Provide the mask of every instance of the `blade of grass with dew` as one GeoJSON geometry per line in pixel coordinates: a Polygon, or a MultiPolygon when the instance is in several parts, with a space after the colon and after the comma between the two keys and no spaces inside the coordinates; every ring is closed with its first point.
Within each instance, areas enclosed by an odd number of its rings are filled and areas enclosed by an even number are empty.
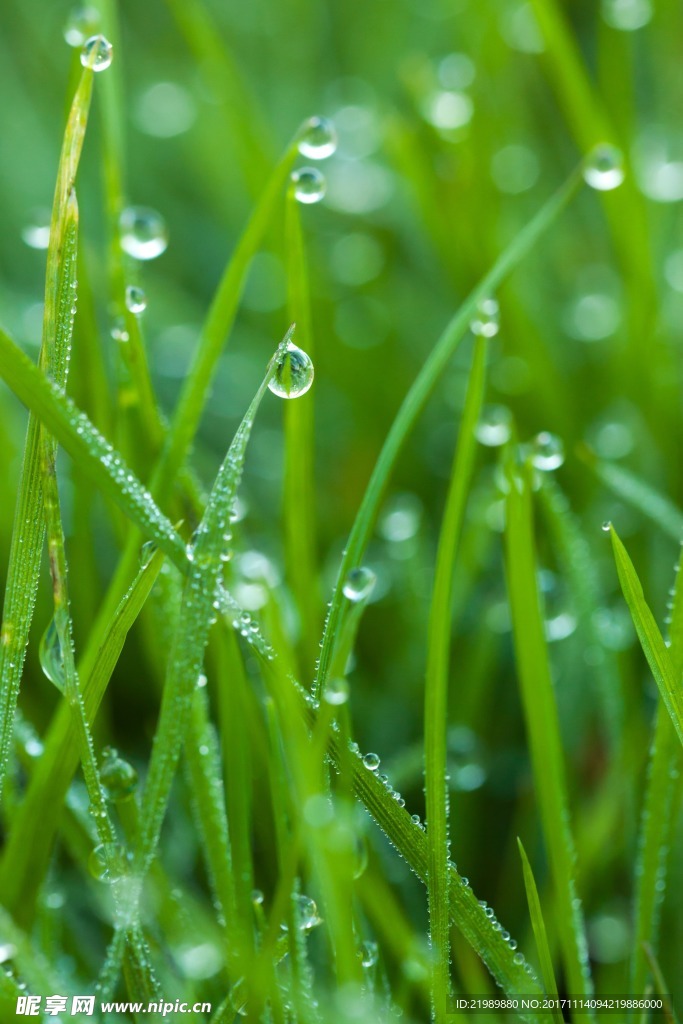
{"type": "MultiPolygon", "coordinates": [[[[0,648],[0,794],[2,789],[11,739],[13,721],[37,590],[44,533],[40,476],[39,426],[34,416],[30,416],[28,425],[11,546],[4,603],[0,648]]],[[[78,210],[75,198],[74,185],[83,144],[92,91],[93,71],[86,67],[82,72],[66,125],[55,187],[48,248],[45,290],[45,304],[40,362],[41,370],[49,369],[57,387],[62,389],[66,386],[75,297],[78,210]]]]}
{"type": "Polygon", "coordinates": [[[519,467],[507,464],[507,479],[505,544],[507,585],[512,617],[516,662],[539,812],[553,879],[557,927],[568,987],[571,992],[591,997],[592,989],[583,916],[574,890],[575,852],[570,826],[563,751],[541,609],[534,538],[530,479],[531,467],[527,464],[519,467]]]}
{"type": "Polygon", "coordinates": [[[424,705],[424,748],[427,837],[429,851],[428,896],[432,958],[432,1013],[437,1024],[445,1023],[450,987],[450,956],[448,890],[449,840],[447,758],[448,689],[452,620],[453,575],[471,480],[476,447],[475,429],[480,418],[485,385],[487,338],[477,337],[457,443],[436,558],[436,572],[430,611],[424,705]]]}
{"type": "Polygon", "coordinates": [[[269,365],[268,371],[238,429],[216,478],[203,519],[196,532],[192,550],[192,568],[185,584],[178,628],[169,661],[158,726],[143,797],[140,832],[135,853],[137,870],[141,877],[148,870],[154,856],[187,726],[194,689],[203,670],[204,654],[211,624],[215,617],[215,605],[223,561],[231,536],[230,517],[241,476],[247,446],[255,415],[289,340],[289,331],[269,365]]]}
{"type": "MultiPolygon", "coordinates": [[[[543,984],[547,995],[556,999],[558,998],[558,992],[546,930],[539,896],[533,872],[521,840],[518,836],[517,841],[522,862],[524,881],[532,926],[534,934],[543,984]]],[[[563,1024],[563,1014],[558,1008],[554,1008],[552,1012],[556,1024],[563,1024]]]]}
{"type": "Polygon", "coordinates": [[[681,743],[683,743],[683,690],[671,654],[666,646],[652,613],[646,602],[641,584],[632,562],[613,525],[609,524],[612,544],[620,585],[631,615],[642,649],[659,690],[664,704],[670,716],[681,743]]]}
{"type": "Polygon", "coordinates": [[[494,292],[554,223],[576,193],[581,180],[579,172],[575,172],[520,232],[465,301],[446,327],[408,392],[393,422],[376,463],[353,524],[334,588],[324,631],[319,665],[313,695],[318,699],[329,668],[335,638],[338,634],[344,607],[343,585],[348,572],[359,564],[371,535],[390,475],[406,440],[424,408],[440,377],[465,334],[480,301],[494,292]]]}
{"type": "Polygon", "coordinates": [[[581,446],[580,453],[582,458],[615,495],[623,500],[640,512],[678,543],[683,536],[683,512],[667,497],[663,495],[649,484],[628,470],[615,464],[598,460],[586,446],[581,446]]]}
{"type": "MultiPolygon", "coordinates": [[[[660,909],[664,898],[667,874],[667,856],[675,821],[676,795],[680,789],[680,772],[683,767],[681,747],[665,703],[659,701],[648,768],[646,789],[643,803],[634,880],[635,888],[634,922],[631,959],[631,989],[636,996],[645,994],[648,972],[647,948],[656,952],[658,946],[660,909]]],[[[675,677],[680,680],[683,672],[683,578],[681,574],[681,561],[679,557],[669,624],[669,652],[675,677]]]]}
{"type": "MultiPolygon", "coordinates": [[[[308,678],[313,671],[318,652],[320,617],[319,590],[316,569],[316,499],[314,483],[314,390],[299,400],[287,403],[285,411],[285,465],[283,498],[286,572],[296,601],[301,623],[301,655],[303,659],[301,678],[308,678]]],[[[297,340],[315,363],[312,331],[308,274],[305,247],[298,202],[290,185],[286,196],[285,236],[288,270],[289,295],[288,299],[289,319],[297,324],[297,340]]]]}
{"type": "Polygon", "coordinates": [[[565,495],[551,474],[545,473],[538,493],[539,503],[548,525],[565,575],[570,584],[579,617],[579,628],[584,632],[584,646],[592,652],[593,677],[601,699],[605,733],[614,753],[620,749],[625,713],[620,678],[613,654],[605,649],[594,621],[594,614],[604,603],[601,593],[600,579],[586,539],[565,495]]]}
{"type": "MultiPolygon", "coordinates": [[[[79,760],[73,715],[65,702],[58,707],[44,741],[44,750],[34,770],[21,805],[13,820],[0,865],[0,888],[5,894],[4,901],[9,910],[24,924],[32,919],[39,887],[45,875],[65,796],[79,760]]],[[[83,697],[88,721],[92,724],[129,631],[136,620],[154,584],[164,559],[164,554],[158,550],[140,571],[113,618],[93,631],[92,636],[102,636],[101,645],[87,647],[78,667],[79,674],[83,681],[83,697]]]]}

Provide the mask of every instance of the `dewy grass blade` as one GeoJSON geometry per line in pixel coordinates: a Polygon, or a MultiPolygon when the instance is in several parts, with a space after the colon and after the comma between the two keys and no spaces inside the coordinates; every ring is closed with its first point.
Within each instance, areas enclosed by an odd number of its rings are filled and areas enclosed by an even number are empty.
{"type": "MultiPolygon", "coordinates": [[[[40,474],[39,427],[34,417],[30,415],[24,453],[3,610],[3,622],[0,634],[0,795],[7,764],[14,716],[37,588],[44,535],[40,474]]],[[[40,358],[41,369],[49,371],[58,389],[64,389],[66,382],[75,297],[75,271],[78,212],[73,190],[84,138],[92,91],[93,71],[84,68],[71,108],[64,135],[53,204],[47,262],[43,335],[40,358]]]]}
{"type": "Polygon", "coordinates": [[[432,1003],[434,1019],[438,1024],[446,1022],[450,985],[450,955],[448,893],[449,853],[447,755],[448,689],[451,638],[453,575],[471,480],[476,446],[475,430],[481,414],[485,382],[487,339],[478,336],[473,360],[438,546],[429,625],[424,707],[425,778],[427,837],[429,852],[428,890],[432,959],[432,1003]]]}
{"type": "Polygon", "coordinates": [[[314,688],[314,697],[319,697],[329,666],[344,607],[343,584],[348,572],[360,563],[372,532],[389,478],[404,444],[426,404],[437,382],[467,330],[479,302],[493,293],[553,224],[575,194],[581,179],[576,171],[520,232],[471,294],[448,324],[407,394],[396,416],[380,453],[353,524],[334,588],[324,632],[319,666],[314,688]]]}
{"type": "Polygon", "coordinates": [[[541,610],[534,539],[529,465],[517,466],[512,463],[513,453],[508,452],[505,538],[507,584],[512,617],[514,642],[521,695],[540,816],[554,884],[556,920],[568,986],[571,993],[592,996],[592,988],[583,916],[575,891],[575,852],[570,827],[563,750],[541,610]]]}
{"type": "MultiPolygon", "coordinates": [[[[525,887],[532,926],[536,943],[543,983],[547,995],[557,999],[558,992],[540,900],[533,872],[521,840],[517,839],[522,864],[525,887]]],[[[559,1009],[553,1009],[553,1018],[557,1024],[563,1024],[563,1015],[559,1009]]]]}
{"type": "Polygon", "coordinates": [[[610,525],[613,550],[620,583],[627,604],[642,648],[665,705],[681,742],[683,744],[683,692],[680,681],[680,672],[677,672],[671,655],[667,648],[650,609],[646,602],[640,581],[626,550],[612,525],[610,525]]]}

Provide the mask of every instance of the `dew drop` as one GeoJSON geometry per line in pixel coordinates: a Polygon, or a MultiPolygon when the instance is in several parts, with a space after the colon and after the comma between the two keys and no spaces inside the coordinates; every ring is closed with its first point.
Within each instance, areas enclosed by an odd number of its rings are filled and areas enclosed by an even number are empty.
{"type": "Polygon", "coordinates": [[[510,411],[506,406],[498,405],[488,405],[482,411],[481,418],[475,429],[476,438],[480,443],[490,447],[495,447],[503,445],[510,439],[512,428],[512,416],[510,411]]]}
{"type": "Polygon", "coordinates": [[[316,160],[325,159],[333,155],[337,147],[337,136],[334,126],[330,120],[321,116],[313,116],[303,124],[298,148],[300,153],[305,157],[316,160]]]}
{"type": "Polygon", "coordinates": [[[308,931],[322,923],[322,920],[319,915],[317,905],[313,899],[305,895],[298,895],[295,901],[296,909],[297,925],[300,931],[308,931]]]}
{"type": "Polygon", "coordinates": [[[380,765],[380,757],[376,753],[370,752],[364,755],[362,759],[365,767],[371,771],[377,771],[380,765]]]}
{"type": "Polygon", "coordinates": [[[161,214],[151,208],[131,206],[124,209],[120,217],[121,247],[129,255],[139,260],[151,260],[162,254],[168,246],[168,234],[165,222],[161,214]]]}
{"type": "Polygon", "coordinates": [[[251,901],[254,906],[261,906],[264,902],[264,895],[262,891],[258,889],[253,889],[251,895],[251,901]]]}
{"type": "Polygon", "coordinates": [[[518,952],[514,954],[513,961],[514,964],[519,966],[524,963],[524,958],[523,954],[518,952]]]}
{"type": "Polygon", "coordinates": [[[54,617],[44,633],[39,646],[39,659],[45,675],[63,694],[65,690],[66,676],[63,651],[54,617]]]}
{"type": "Polygon", "coordinates": [[[326,181],[322,173],[317,168],[305,167],[293,171],[291,177],[295,198],[302,204],[314,204],[323,199],[326,191],[326,181]]]}
{"type": "Polygon", "coordinates": [[[326,703],[330,705],[337,706],[345,704],[349,698],[349,687],[347,681],[342,678],[333,678],[327,681],[323,694],[323,698],[326,703]]]}
{"type": "Polygon", "coordinates": [[[132,313],[137,315],[142,313],[146,309],[147,303],[146,293],[141,288],[134,286],[129,286],[126,288],[125,299],[127,309],[132,313]]]}
{"type": "Polygon", "coordinates": [[[583,178],[589,186],[600,191],[610,191],[622,184],[625,176],[622,153],[617,148],[609,144],[600,144],[587,156],[583,169],[583,178]]]}
{"type": "Polygon", "coordinates": [[[236,1013],[241,1016],[247,1016],[247,999],[246,986],[244,978],[240,978],[235,983],[230,991],[229,998],[231,1006],[236,1013]]]}
{"type": "Polygon", "coordinates": [[[544,430],[534,437],[531,448],[531,463],[536,469],[546,472],[553,471],[562,466],[564,459],[564,446],[562,441],[558,436],[544,430]]]}
{"type": "Polygon", "coordinates": [[[474,335],[490,338],[498,334],[500,324],[499,317],[499,305],[496,299],[488,297],[481,300],[477,305],[476,311],[470,323],[470,329],[474,335]]]}
{"type": "Polygon", "coordinates": [[[601,528],[603,532],[609,533],[612,525],[610,520],[605,520],[607,521],[604,521],[601,528]]]}
{"type": "Polygon", "coordinates": [[[68,45],[75,48],[81,46],[95,34],[100,22],[100,16],[98,11],[92,7],[85,6],[76,8],[71,11],[64,26],[63,35],[68,45]]]}
{"type": "Polygon", "coordinates": [[[274,375],[270,379],[268,386],[271,391],[279,397],[287,399],[294,399],[306,393],[311,387],[314,377],[314,368],[313,363],[308,354],[290,342],[287,347],[285,352],[278,362],[274,375]]]}
{"type": "Polygon", "coordinates": [[[378,959],[378,948],[377,943],[370,941],[364,941],[359,948],[359,955],[362,967],[369,968],[375,965],[378,959]]]}
{"type": "Polygon", "coordinates": [[[113,882],[123,877],[126,872],[128,858],[126,850],[122,845],[113,843],[101,844],[94,848],[90,855],[88,863],[89,871],[94,878],[100,881],[113,882]]]}
{"type": "Polygon", "coordinates": [[[100,770],[100,778],[107,798],[113,802],[119,802],[131,797],[137,787],[138,779],[138,773],[130,763],[119,757],[117,751],[108,747],[103,752],[103,759],[100,770]]]}
{"type": "Polygon", "coordinates": [[[106,69],[111,65],[113,57],[113,46],[102,34],[94,35],[87,39],[83,46],[80,57],[81,63],[84,67],[89,68],[95,72],[99,72],[106,69]]]}
{"type": "Polygon", "coordinates": [[[346,577],[342,588],[344,596],[351,602],[356,603],[367,599],[372,592],[376,583],[376,576],[374,572],[367,567],[362,566],[350,570],[346,577]]]}

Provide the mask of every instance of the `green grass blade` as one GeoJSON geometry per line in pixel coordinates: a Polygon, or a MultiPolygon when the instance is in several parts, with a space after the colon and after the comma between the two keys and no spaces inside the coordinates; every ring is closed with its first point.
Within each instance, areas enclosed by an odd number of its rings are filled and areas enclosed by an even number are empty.
{"type": "MultiPolygon", "coordinates": [[[[518,837],[517,841],[523,868],[524,881],[531,921],[535,939],[543,983],[547,995],[557,998],[558,992],[546,930],[538,891],[532,869],[522,842],[518,837]]],[[[560,1009],[555,1009],[552,1014],[556,1024],[562,1024],[563,1018],[560,1009]]]]}
{"type": "Polygon", "coordinates": [[[555,889],[556,920],[568,986],[570,992],[591,996],[592,990],[583,918],[574,883],[575,859],[574,844],[570,830],[564,759],[539,595],[534,537],[529,467],[509,466],[506,505],[506,575],[512,617],[516,659],[539,811],[555,889]]]}
{"type": "Polygon", "coordinates": [[[424,707],[425,781],[427,832],[429,851],[428,890],[432,957],[432,1001],[434,1020],[439,1024],[446,1022],[450,984],[450,956],[448,892],[449,838],[448,829],[447,733],[448,711],[448,689],[452,618],[453,574],[471,479],[476,447],[475,429],[480,418],[485,384],[487,340],[481,336],[477,340],[459,433],[436,557],[436,572],[430,613],[424,707]]]}
{"type": "Polygon", "coordinates": [[[576,192],[580,179],[576,172],[549,200],[519,233],[453,317],[442,334],[406,396],[394,420],[376,463],[352,527],[333,592],[329,612],[325,626],[319,666],[314,691],[318,698],[329,668],[334,641],[344,609],[343,584],[348,572],[360,563],[372,532],[391,473],[405,442],[457,347],[466,333],[479,302],[494,292],[554,223],[576,192]]]}
{"type": "Polygon", "coordinates": [[[613,550],[620,583],[627,604],[642,648],[665,705],[681,742],[683,743],[683,691],[680,684],[680,673],[676,671],[673,661],[650,609],[646,602],[641,584],[631,560],[614,527],[610,526],[613,550]]]}

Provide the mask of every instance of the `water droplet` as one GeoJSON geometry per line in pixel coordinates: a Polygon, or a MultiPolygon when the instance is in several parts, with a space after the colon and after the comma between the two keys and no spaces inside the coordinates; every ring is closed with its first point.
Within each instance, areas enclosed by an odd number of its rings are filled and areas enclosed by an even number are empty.
{"type": "Polygon", "coordinates": [[[147,301],[146,295],[142,288],[134,286],[128,286],[126,289],[125,298],[126,306],[129,311],[134,314],[140,314],[146,309],[147,301]]]}
{"type": "Polygon", "coordinates": [[[512,431],[512,414],[507,407],[500,405],[490,405],[483,408],[480,420],[476,427],[475,432],[478,441],[486,446],[495,447],[503,445],[510,439],[512,431]]]}
{"type": "Polygon", "coordinates": [[[307,120],[302,127],[300,139],[298,146],[299,152],[305,157],[316,160],[326,159],[334,153],[337,147],[337,136],[334,126],[330,120],[321,116],[314,116],[307,120]]]}
{"type": "Polygon", "coordinates": [[[98,34],[87,39],[83,46],[80,57],[81,63],[84,67],[92,69],[95,73],[106,69],[111,65],[113,57],[113,48],[110,42],[102,35],[98,34]]]}
{"type": "Polygon", "coordinates": [[[53,618],[44,633],[39,646],[39,657],[42,669],[47,678],[63,693],[65,692],[66,678],[63,652],[56,624],[53,618]]]}
{"type": "Polygon", "coordinates": [[[314,900],[303,894],[296,897],[295,901],[296,911],[297,925],[300,931],[308,931],[322,923],[322,920],[319,915],[317,906],[314,900]]]}
{"type": "Polygon", "coordinates": [[[95,35],[100,23],[100,14],[94,7],[76,7],[71,11],[64,26],[63,35],[68,45],[72,47],[80,47],[90,38],[95,35]]]}
{"type": "Polygon", "coordinates": [[[514,955],[513,959],[513,963],[518,966],[524,964],[524,958],[523,954],[519,952],[514,955]]]}
{"type": "Polygon", "coordinates": [[[588,156],[584,164],[583,173],[584,179],[589,186],[600,191],[610,191],[622,184],[625,176],[622,153],[617,148],[609,144],[600,144],[588,156]]]}
{"type": "Polygon", "coordinates": [[[303,204],[314,204],[323,199],[326,191],[326,181],[322,173],[317,168],[305,167],[292,172],[291,179],[296,199],[303,204]]]}
{"type": "Polygon", "coordinates": [[[197,688],[201,689],[206,687],[208,682],[206,675],[200,672],[197,679],[197,688]]]}
{"type": "Polygon", "coordinates": [[[326,682],[325,688],[323,694],[323,698],[329,705],[337,706],[345,704],[349,698],[349,687],[347,681],[342,678],[332,678],[326,682]]]}
{"type": "Polygon", "coordinates": [[[3,964],[11,960],[16,956],[17,948],[11,943],[7,942],[0,944],[0,964],[3,964]]]}
{"type": "Polygon", "coordinates": [[[377,771],[380,765],[380,757],[375,753],[369,752],[364,755],[362,759],[365,767],[372,771],[377,771]]]}
{"type": "Polygon", "coordinates": [[[258,889],[253,889],[251,895],[251,901],[254,906],[261,906],[264,902],[264,895],[262,891],[258,889]]]}
{"type": "Polygon", "coordinates": [[[240,978],[235,983],[230,991],[230,1003],[235,1012],[241,1016],[247,1016],[247,996],[245,978],[240,978]]]}
{"type": "Polygon", "coordinates": [[[412,816],[411,814],[411,819],[412,823],[419,826],[421,824],[421,820],[419,815],[417,814],[413,814],[412,816]]]}
{"type": "Polygon", "coordinates": [[[151,560],[157,549],[157,545],[155,541],[145,541],[141,547],[139,563],[141,568],[144,568],[151,560]]]}
{"type": "Polygon", "coordinates": [[[611,529],[612,526],[611,521],[607,520],[605,521],[604,521],[601,528],[603,532],[609,533],[611,529]]]}
{"type": "Polygon", "coordinates": [[[496,299],[488,297],[481,300],[477,305],[476,311],[470,323],[470,328],[473,334],[489,338],[493,337],[498,334],[500,324],[499,321],[499,305],[496,299]]]}
{"type": "Polygon", "coordinates": [[[294,399],[306,393],[311,387],[314,377],[314,366],[308,354],[290,342],[287,347],[285,352],[278,362],[275,372],[268,385],[269,389],[279,397],[287,399],[294,399]]]}
{"type": "Polygon", "coordinates": [[[122,211],[120,219],[121,247],[129,255],[139,260],[150,260],[156,258],[166,250],[168,243],[168,233],[164,219],[157,211],[146,207],[127,207],[122,211]]]}
{"type": "Polygon", "coordinates": [[[609,26],[621,31],[635,31],[645,26],[651,20],[653,13],[652,0],[602,0],[601,9],[602,17],[609,26]]]}
{"type": "Polygon", "coordinates": [[[90,854],[88,865],[91,875],[98,880],[112,882],[122,878],[126,873],[128,862],[127,852],[122,845],[113,843],[97,845],[90,854]]]}
{"type": "Polygon", "coordinates": [[[370,941],[364,941],[359,948],[359,956],[361,960],[361,963],[364,968],[369,968],[375,965],[378,959],[378,948],[377,943],[370,941]]]}
{"type": "Polygon", "coordinates": [[[564,446],[562,440],[557,436],[547,431],[543,431],[534,437],[531,448],[531,463],[537,469],[545,472],[554,471],[564,463],[564,446]]]}
{"type": "Polygon", "coordinates": [[[100,771],[100,777],[107,798],[114,803],[131,797],[137,787],[138,779],[138,774],[134,767],[118,755],[117,751],[108,747],[103,752],[103,759],[100,771]]]}
{"type": "Polygon", "coordinates": [[[343,586],[343,594],[350,601],[355,603],[366,600],[372,592],[376,583],[376,576],[374,572],[367,567],[362,566],[350,570],[346,577],[343,586]]]}

